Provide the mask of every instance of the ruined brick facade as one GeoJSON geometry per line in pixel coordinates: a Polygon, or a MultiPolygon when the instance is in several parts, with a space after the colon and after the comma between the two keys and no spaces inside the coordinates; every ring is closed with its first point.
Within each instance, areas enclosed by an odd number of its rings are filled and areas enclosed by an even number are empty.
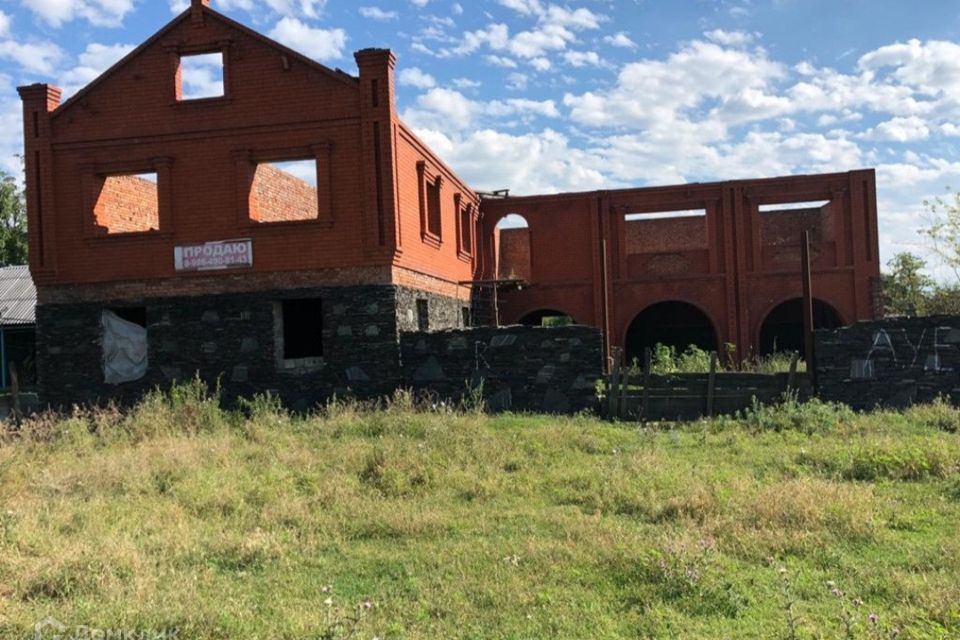
{"type": "Polygon", "coordinates": [[[61,104],[60,90],[47,84],[22,87],[31,271],[38,288],[38,357],[41,391],[54,403],[134,396],[151,386],[195,374],[222,381],[229,396],[276,389],[296,403],[312,402],[347,388],[366,396],[382,393],[401,379],[400,333],[453,328],[495,319],[513,323],[538,310],[557,310],[603,330],[606,346],[627,342],[629,325],[638,312],[656,301],[683,300],[709,315],[717,338],[748,350],[758,343],[758,317],[799,290],[796,234],[808,225],[817,228],[815,287],[845,321],[872,317],[871,281],[878,273],[873,173],[497,200],[480,198],[396,116],[394,56],[388,49],[367,49],[356,53],[358,78],[323,66],[210,9],[208,0],[192,0],[191,7],[82,91],[61,104]],[[109,313],[146,330],[146,374],[118,386],[104,382],[104,316],[109,313]],[[183,99],[181,64],[183,57],[211,53],[222,55],[223,96],[183,99]],[[192,270],[179,258],[184,251],[242,252],[244,258],[215,270],[192,270]],[[828,208],[773,216],[756,212],[757,203],[828,199],[828,208]],[[624,214],[664,210],[704,208],[704,217],[673,220],[624,220],[624,214]],[[530,230],[497,230],[497,222],[508,213],[523,214],[530,230]],[[522,289],[492,292],[488,283],[499,278],[522,280],[522,289]],[[309,179],[280,170],[285,162],[309,162],[309,179]],[[305,353],[284,354],[291,341],[303,339],[305,353]]]}
{"type": "Polygon", "coordinates": [[[803,230],[811,231],[811,262],[818,323],[827,328],[876,317],[875,293],[879,272],[875,174],[871,169],[846,173],[516,198],[483,201],[483,237],[493,236],[482,261],[487,274],[521,275],[526,284],[518,290],[503,292],[498,299],[500,320],[507,323],[536,319],[545,311],[561,313],[583,323],[604,328],[608,345],[625,346],[629,357],[639,357],[643,346],[653,341],[673,342],[680,348],[692,342],[724,352],[728,343],[740,359],[766,350],[795,348],[801,290],[800,240],[803,230]],[[498,223],[511,213],[524,217],[528,228],[497,230],[498,223]]]}

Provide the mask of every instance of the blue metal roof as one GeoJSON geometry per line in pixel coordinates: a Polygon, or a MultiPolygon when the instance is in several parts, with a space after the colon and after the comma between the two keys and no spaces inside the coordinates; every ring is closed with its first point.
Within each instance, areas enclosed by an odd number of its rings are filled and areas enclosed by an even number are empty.
{"type": "Polygon", "coordinates": [[[36,290],[27,266],[0,267],[0,325],[5,326],[30,325],[35,324],[35,310],[37,297],[36,290]]]}

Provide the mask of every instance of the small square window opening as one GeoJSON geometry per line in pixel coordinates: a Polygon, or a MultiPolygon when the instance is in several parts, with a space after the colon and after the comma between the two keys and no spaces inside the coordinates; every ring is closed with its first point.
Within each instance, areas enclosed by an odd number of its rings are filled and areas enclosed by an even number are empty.
{"type": "Polygon", "coordinates": [[[187,101],[223,97],[225,93],[224,74],[224,60],[222,52],[216,52],[193,55],[184,55],[180,57],[179,87],[177,92],[178,100],[187,101]]]}

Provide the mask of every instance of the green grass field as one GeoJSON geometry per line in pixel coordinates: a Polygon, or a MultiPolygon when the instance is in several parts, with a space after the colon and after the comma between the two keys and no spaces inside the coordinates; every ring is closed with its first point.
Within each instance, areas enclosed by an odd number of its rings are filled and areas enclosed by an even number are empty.
{"type": "Polygon", "coordinates": [[[405,396],[376,412],[341,403],[307,418],[292,418],[262,399],[241,414],[223,412],[196,387],[183,387],[170,396],[154,396],[129,414],[113,411],[36,419],[0,441],[0,638],[34,638],[34,623],[50,616],[67,625],[139,631],[174,629],[178,639],[455,638],[960,638],[960,416],[946,405],[859,416],[824,405],[792,405],[735,419],[653,430],[599,420],[415,410],[405,396]]]}

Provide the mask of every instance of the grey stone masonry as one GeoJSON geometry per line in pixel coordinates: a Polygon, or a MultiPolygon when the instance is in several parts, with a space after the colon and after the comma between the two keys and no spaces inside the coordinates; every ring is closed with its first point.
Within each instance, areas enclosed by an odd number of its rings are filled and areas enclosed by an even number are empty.
{"type": "Polygon", "coordinates": [[[396,306],[398,331],[403,332],[418,331],[417,300],[425,300],[427,304],[430,331],[463,328],[463,307],[469,308],[472,303],[468,300],[462,301],[452,298],[405,287],[397,287],[397,302],[396,306]]]}
{"type": "Polygon", "coordinates": [[[596,408],[595,384],[602,374],[602,339],[599,329],[582,326],[548,328],[542,327],[514,326],[499,328],[480,328],[434,332],[401,334],[402,369],[404,378],[414,390],[429,390],[445,400],[459,401],[481,384],[488,407],[494,411],[508,410],[553,413],[571,413],[596,408]]]}
{"type": "Polygon", "coordinates": [[[40,305],[37,309],[37,355],[40,394],[43,404],[61,408],[73,404],[98,404],[110,400],[132,402],[149,390],[198,375],[211,386],[219,384],[227,401],[268,391],[276,392],[292,409],[304,410],[336,394],[350,394],[363,398],[391,393],[400,378],[396,310],[396,287],[387,285],[301,289],[280,291],[58,305],[40,305]],[[101,318],[102,311],[138,308],[145,308],[148,340],[148,370],[143,380],[119,385],[104,383],[101,318]],[[306,363],[285,361],[277,342],[283,338],[277,315],[279,302],[299,298],[320,298],[322,313],[323,356],[306,363]]]}
{"type": "Polygon", "coordinates": [[[856,409],[870,409],[878,406],[900,408],[944,396],[955,402],[960,401],[960,317],[939,316],[923,318],[894,318],[860,323],[839,329],[817,331],[815,351],[818,394],[822,399],[846,403],[856,409]]]}

